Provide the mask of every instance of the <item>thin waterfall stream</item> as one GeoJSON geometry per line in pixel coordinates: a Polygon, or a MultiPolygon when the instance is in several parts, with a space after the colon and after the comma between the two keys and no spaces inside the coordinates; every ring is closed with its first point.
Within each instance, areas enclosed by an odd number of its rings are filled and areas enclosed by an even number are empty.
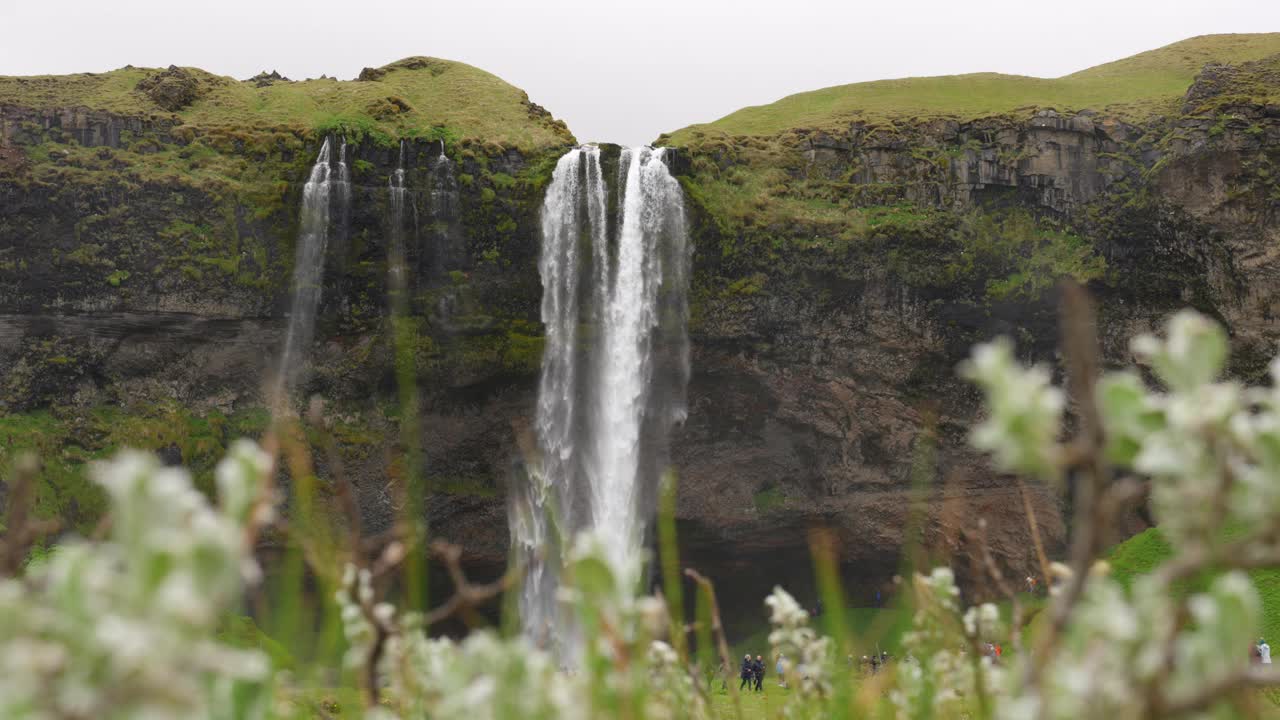
{"type": "Polygon", "coordinates": [[[331,141],[327,137],[322,145],[303,190],[292,282],[292,295],[284,345],[278,366],[274,402],[281,401],[297,378],[313,336],[316,314],[321,300],[325,257],[330,235],[332,195],[336,185],[339,217],[343,223],[349,210],[351,192],[349,170],[346,161],[347,144],[343,141],[336,164],[337,178],[331,155],[331,141]]]}

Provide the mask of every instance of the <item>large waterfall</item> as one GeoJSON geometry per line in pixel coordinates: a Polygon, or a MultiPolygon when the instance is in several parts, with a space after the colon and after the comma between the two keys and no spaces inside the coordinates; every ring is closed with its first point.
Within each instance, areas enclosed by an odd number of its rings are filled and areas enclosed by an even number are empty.
{"type": "Polygon", "coordinates": [[[557,164],[542,209],[542,318],[547,329],[535,422],[539,459],[528,469],[529,487],[512,494],[511,531],[516,555],[528,567],[520,604],[526,631],[540,643],[571,644],[573,629],[559,617],[555,596],[563,547],[578,532],[592,531],[603,544],[615,571],[628,581],[638,583],[642,547],[648,519],[653,513],[658,477],[667,464],[667,436],[672,425],[685,417],[684,394],[689,372],[686,327],[689,254],[682,191],[664,163],[664,150],[644,147],[622,151],[612,195],[617,212],[609,213],[611,190],[606,181],[601,148],[588,146],[570,151],[557,164]]]}
{"type": "Polygon", "coordinates": [[[296,378],[311,341],[322,289],[325,256],[330,234],[331,198],[336,186],[340,224],[344,223],[350,202],[350,176],[346,161],[346,142],[342,143],[337,162],[337,179],[333,178],[334,170],[330,140],[326,138],[304,187],[292,283],[293,290],[286,336],[277,374],[276,391],[281,397],[296,378]]]}

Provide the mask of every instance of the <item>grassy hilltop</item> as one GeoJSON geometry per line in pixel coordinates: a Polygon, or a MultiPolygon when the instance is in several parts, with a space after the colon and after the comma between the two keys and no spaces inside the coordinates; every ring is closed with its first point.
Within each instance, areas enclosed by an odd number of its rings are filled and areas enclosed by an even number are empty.
{"type": "MultiPolygon", "coordinates": [[[[85,480],[84,464],[126,447],[168,451],[192,468],[202,489],[212,487],[212,465],[236,436],[261,434],[269,418],[257,395],[258,367],[275,349],[270,331],[259,332],[287,309],[303,183],[326,136],[346,138],[352,184],[350,210],[327,252],[325,303],[319,336],[336,339],[324,368],[338,374],[312,390],[348,407],[354,430],[340,441],[351,467],[370,456],[399,420],[385,392],[394,371],[386,318],[389,233],[388,178],[397,167],[399,140],[406,140],[407,186],[414,213],[404,229],[415,271],[413,327],[403,330],[423,386],[440,390],[495,380],[494,386],[536,374],[541,345],[536,323],[537,277],[533,259],[538,208],[557,156],[575,140],[566,127],[510,83],[467,64],[415,56],[361,73],[360,79],[291,81],[274,74],[239,81],[193,68],[124,68],[110,72],[38,77],[0,77],[0,308],[6,313],[134,313],[148,319],[157,309],[217,320],[232,340],[215,342],[197,332],[190,345],[167,342],[170,330],[147,319],[121,344],[94,343],[94,332],[29,332],[0,351],[0,474],[25,450],[36,451],[44,460],[35,506],[38,516],[62,518],[67,529],[90,531],[104,506],[101,492],[85,480]],[[136,344],[160,348],[136,363],[119,359],[136,344]],[[159,376],[174,380],[157,394],[138,387],[159,376]],[[78,386],[88,393],[72,401],[66,389],[78,386]],[[442,149],[449,160],[444,171],[433,159],[442,149]]],[[[474,494],[491,491],[448,469],[440,462],[433,469],[433,487],[474,494]]]]}
{"type": "Polygon", "coordinates": [[[339,129],[384,140],[403,137],[440,137],[450,140],[477,140],[531,152],[574,142],[565,125],[531,102],[522,90],[489,73],[464,63],[415,56],[375,69],[366,69],[358,80],[315,79],[296,82],[266,78],[260,81],[239,81],[190,67],[168,71],[189,103],[168,108],[139,85],[165,70],[128,67],[108,72],[60,76],[0,77],[0,104],[36,109],[84,108],[140,117],[172,117],[192,127],[249,126],[324,132],[339,129]]]}
{"type": "MultiPolygon", "coordinates": [[[[683,146],[699,133],[733,135],[775,135],[792,128],[828,129],[843,127],[853,120],[873,123],[916,117],[949,117],[961,120],[1008,113],[1027,108],[1055,108],[1059,110],[1097,109],[1127,119],[1137,120],[1174,110],[1197,73],[1207,63],[1238,63],[1259,60],[1280,53],[1280,33],[1200,36],[1055,79],[990,73],[884,80],[831,87],[792,95],[770,104],[743,108],[711,123],[690,126],[670,135],[669,143],[683,146]]],[[[1280,90],[1272,84],[1270,92],[1280,94],[1280,90]]]]}
{"type": "MultiPolygon", "coordinates": [[[[1266,137],[1264,125],[1234,118],[1233,106],[1280,104],[1280,33],[1201,36],[1054,79],[988,73],[864,82],[796,94],[766,105],[743,108],[711,123],[690,126],[659,138],[659,143],[687,150],[684,182],[693,206],[705,211],[699,247],[722,276],[709,291],[736,297],[769,291],[771,278],[816,271],[857,279],[867,267],[885,268],[934,296],[967,297],[979,303],[1034,300],[1064,274],[1085,282],[1103,279],[1108,270],[1094,242],[1111,232],[1108,217],[1147,201],[1143,165],[1192,131],[1185,127],[1174,131],[1170,119],[1207,120],[1215,137],[1242,122],[1248,139],[1266,137]],[[1033,114],[1046,108],[1067,116],[1086,109],[1130,128],[1058,157],[1024,131],[1033,114]],[[1047,208],[1026,200],[1045,182],[1069,188],[1078,177],[1100,178],[1116,195],[1069,191],[1074,213],[1064,213],[1066,202],[1047,208]],[[964,188],[1006,199],[988,207],[964,188]]],[[[1270,171],[1262,169],[1250,183],[1269,188],[1270,171]]],[[[1245,168],[1250,174],[1265,163],[1260,160],[1245,168]]]]}

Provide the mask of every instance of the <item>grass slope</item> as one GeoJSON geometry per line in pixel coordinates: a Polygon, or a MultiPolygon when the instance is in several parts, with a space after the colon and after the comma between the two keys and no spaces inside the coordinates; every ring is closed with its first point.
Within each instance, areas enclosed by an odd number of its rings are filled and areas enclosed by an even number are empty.
{"type": "MultiPolygon", "coordinates": [[[[908,609],[895,606],[880,608],[851,607],[846,609],[845,619],[846,628],[859,652],[864,654],[882,650],[898,656],[902,656],[902,637],[912,626],[912,612],[908,609]]],[[[772,655],[768,638],[772,628],[762,617],[762,622],[755,631],[744,637],[733,639],[730,649],[732,658],[739,659],[745,654],[762,655],[768,658],[772,655]]],[[[827,631],[826,619],[820,617],[814,619],[812,624],[823,632],[827,631]]],[[[772,676],[775,659],[770,659],[767,673],[772,676]]]]}
{"type": "Polygon", "coordinates": [[[669,144],[686,145],[696,132],[732,135],[774,135],[793,128],[836,128],[853,120],[873,122],[912,117],[953,117],[961,120],[1001,114],[1032,107],[1053,107],[1061,110],[1104,109],[1120,117],[1139,119],[1173,109],[1205,62],[1236,63],[1259,60],[1280,52],[1280,33],[1200,36],[1055,79],[989,73],[885,80],[832,87],[788,96],[771,104],[744,108],[711,123],[691,126],[671,134],[669,144]]]}
{"type": "MultiPolygon", "coordinates": [[[[420,56],[399,61],[369,73],[378,79],[345,81],[323,79],[294,82],[280,81],[262,87],[192,68],[184,69],[199,81],[198,98],[174,114],[183,124],[197,127],[250,126],[322,131],[342,129],[387,137],[444,137],[451,140],[481,140],[527,151],[561,146],[574,142],[565,125],[531,104],[523,91],[484,71],[462,63],[420,56]]],[[[140,117],[171,116],[136,86],[159,70],[129,67],[105,73],[27,77],[0,76],[0,104],[45,110],[78,107],[140,117]]]]}
{"type": "MultiPolygon", "coordinates": [[[[1111,566],[1111,575],[1127,588],[1139,577],[1150,572],[1172,556],[1172,549],[1158,528],[1151,528],[1114,547],[1107,558],[1111,566]]],[[[1251,571],[1249,575],[1260,595],[1263,607],[1262,634],[1274,646],[1280,639],[1280,569],[1262,569],[1251,571]]],[[[1193,585],[1198,587],[1206,583],[1203,579],[1193,585]]]]}

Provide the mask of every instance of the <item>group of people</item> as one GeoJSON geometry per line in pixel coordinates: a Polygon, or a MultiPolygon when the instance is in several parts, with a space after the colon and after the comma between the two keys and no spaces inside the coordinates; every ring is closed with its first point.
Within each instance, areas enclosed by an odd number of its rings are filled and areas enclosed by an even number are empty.
{"type": "Polygon", "coordinates": [[[748,688],[758,691],[762,691],[763,680],[765,671],[765,667],[762,656],[758,655],[754,658],[748,653],[743,658],[740,670],[741,683],[739,689],[748,688]]]}
{"type": "MultiPolygon", "coordinates": [[[[887,667],[892,656],[888,652],[882,651],[880,652],[862,656],[859,666],[860,670],[863,674],[871,673],[876,674],[887,667]]],[[[850,664],[854,661],[851,654],[848,659],[850,664]]]]}

